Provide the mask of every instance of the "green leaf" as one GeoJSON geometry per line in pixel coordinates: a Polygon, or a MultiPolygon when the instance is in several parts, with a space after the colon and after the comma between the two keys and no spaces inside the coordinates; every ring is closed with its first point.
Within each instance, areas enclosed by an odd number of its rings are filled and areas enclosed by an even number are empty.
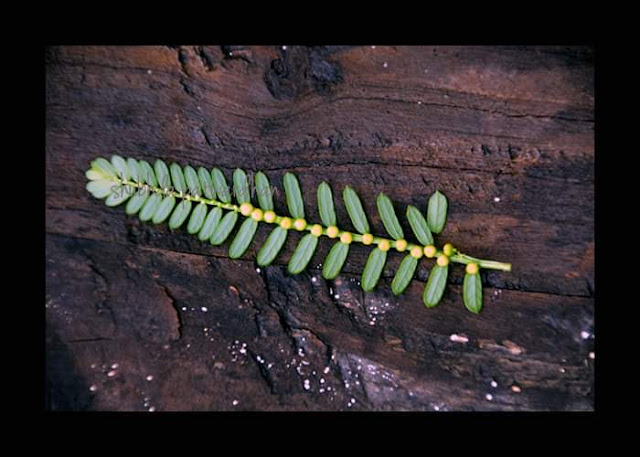
{"type": "Polygon", "coordinates": [[[258,226],[258,222],[251,218],[247,218],[242,224],[229,249],[229,257],[233,259],[241,257],[246,251],[253,239],[258,226]]]}
{"type": "Polygon", "coordinates": [[[421,212],[413,205],[408,205],[406,214],[410,225],[418,241],[425,246],[433,245],[434,241],[433,237],[425,219],[421,212]]]}
{"type": "Polygon", "coordinates": [[[105,204],[110,207],[118,206],[125,201],[135,193],[135,188],[129,185],[120,186],[116,186],[112,189],[112,193],[109,195],[105,201],[105,204]]]}
{"type": "Polygon", "coordinates": [[[162,200],[162,196],[156,193],[152,193],[151,195],[142,208],[139,215],[139,219],[144,222],[151,220],[162,200]]]}
{"type": "Polygon", "coordinates": [[[171,178],[173,183],[173,186],[177,192],[182,193],[186,191],[186,186],[184,177],[182,169],[177,163],[172,163],[170,167],[171,178]]]}
{"type": "Polygon", "coordinates": [[[435,191],[429,199],[427,213],[427,224],[432,233],[437,234],[441,233],[446,223],[448,203],[446,197],[438,191],[435,191]]]}
{"type": "Polygon", "coordinates": [[[288,172],[283,176],[283,181],[288,208],[290,213],[293,218],[305,218],[304,209],[304,204],[302,198],[298,180],[294,174],[288,172]]]}
{"type": "Polygon", "coordinates": [[[99,170],[95,168],[91,168],[85,172],[85,176],[90,180],[108,180],[108,176],[107,176],[99,170]]]}
{"type": "Polygon", "coordinates": [[[133,215],[139,211],[150,196],[150,192],[145,189],[137,189],[134,195],[128,200],[125,210],[128,215],[133,215]]]}
{"type": "Polygon", "coordinates": [[[128,158],[126,162],[131,176],[131,180],[135,182],[140,182],[140,171],[138,163],[138,161],[132,158],[128,158]]]}
{"type": "Polygon", "coordinates": [[[117,172],[117,176],[124,180],[129,180],[130,176],[130,171],[125,160],[121,157],[117,155],[113,155],[111,159],[111,163],[117,172]]]}
{"type": "Polygon", "coordinates": [[[288,270],[290,274],[297,274],[304,270],[311,259],[314,253],[318,243],[318,238],[310,233],[304,236],[303,236],[296,248],[288,264],[288,270]]]}
{"type": "Polygon", "coordinates": [[[102,199],[108,196],[112,193],[112,188],[118,189],[120,186],[113,181],[107,180],[94,180],[96,181],[91,181],[86,184],[86,188],[95,198],[102,199]]]}
{"type": "Polygon", "coordinates": [[[164,161],[157,159],[154,164],[154,168],[158,185],[161,189],[172,189],[171,181],[168,167],[164,161]]]}
{"type": "Polygon", "coordinates": [[[391,285],[391,289],[395,295],[399,295],[404,292],[413,277],[419,260],[411,255],[405,256],[397,270],[391,285]]]}
{"type": "Polygon", "coordinates": [[[138,161],[139,166],[141,182],[147,184],[152,187],[156,187],[157,183],[154,171],[150,164],[142,159],[138,161]]]}
{"type": "Polygon", "coordinates": [[[101,157],[91,162],[92,168],[99,170],[105,177],[112,178],[117,178],[117,173],[116,169],[112,166],[110,162],[105,159],[101,157]]]}
{"type": "Polygon", "coordinates": [[[480,274],[470,274],[466,273],[464,278],[463,287],[463,298],[466,308],[470,311],[477,314],[479,313],[482,307],[482,284],[480,274]]]}
{"type": "Polygon", "coordinates": [[[192,167],[188,165],[184,167],[184,175],[185,179],[188,189],[189,193],[194,196],[199,196],[202,194],[200,184],[197,173],[192,167]]]}
{"type": "Polygon", "coordinates": [[[215,229],[218,225],[222,217],[223,212],[221,208],[215,207],[208,215],[205,220],[199,232],[198,237],[201,241],[204,241],[210,239],[215,229]]]}
{"type": "Polygon", "coordinates": [[[437,305],[442,298],[446,284],[448,273],[448,266],[442,267],[438,265],[434,265],[430,273],[425,289],[423,297],[424,302],[427,307],[433,307],[437,305]]]}
{"type": "Polygon", "coordinates": [[[214,245],[218,245],[223,243],[227,238],[230,234],[233,229],[238,218],[238,213],[234,211],[230,211],[224,216],[213,232],[210,238],[210,243],[214,245]]]}
{"type": "Polygon", "coordinates": [[[350,186],[346,186],[343,192],[343,197],[347,211],[354,226],[354,227],[360,234],[370,233],[370,228],[359,197],[356,193],[350,186]]]}
{"type": "Polygon", "coordinates": [[[393,205],[388,196],[381,192],[378,196],[376,201],[378,210],[386,230],[391,236],[393,238],[397,240],[404,238],[404,234],[394,210],[393,205]]]}
{"type": "Polygon", "coordinates": [[[198,232],[202,228],[207,212],[207,205],[204,203],[199,203],[195,208],[190,218],[189,222],[187,226],[187,232],[190,234],[194,234],[198,232]]]}
{"type": "Polygon", "coordinates": [[[362,289],[368,292],[373,290],[375,287],[383,270],[387,255],[387,251],[383,251],[376,247],[371,252],[365,265],[361,280],[362,289]]]}
{"type": "Polygon", "coordinates": [[[346,260],[349,250],[349,245],[341,242],[336,242],[332,247],[325,259],[322,271],[322,276],[326,279],[334,279],[340,272],[346,260]]]}
{"type": "Polygon", "coordinates": [[[152,218],[152,222],[156,224],[162,223],[169,215],[173,209],[176,203],[175,197],[171,195],[165,197],[159,205],[157,209],[152,218]]]}
{"type": "Polygon", "coordinates": [[[203,167],[198,167],[198,175],[201,187],[202,187],[203,193],[206,198],[212,200],[216,200],[216,195],[214,187],[211,179],[211,175],[209,171],[203,167]]]}
{"type": "Polygon", "coordinates": [[[270,233],[261,249],[259,251],[257,255],[257,263],[261,266],[267,266],[274,260],[281,249],[287,237],[288,231],[278,226],[270,233]]]}
{"type": "Polygon", "coordinates": [[[262,172],[258,172],[255,176],[255,183],[257,196],[260,207],[265,211],[273,211],[274,208],[272,196],[272,190],[270,186],[269,181],[265,174],[262,172]]]}
{"type": "Polygon", "coordinates": [[[229,187],[225,178],[221,170],[214,168],[211,172],[211,176],[215,191],[220,200],[225,203],[231,203],[231,197],[229,187]]]}
{"type": "Polygon", "coordinates": [[[337,221],[331,189],[328,183],[323,181],[319,186],[317,191],[318,207],[321,219],[325,226],[337,226],[337,221]]]}
{"type": "Polygon", "coordinates": [[[176,207],[171,216],[168,224],[170,229],[174,230],[181,226],[184,222],[188,216],[191,210],[192,206],[192,202],[188,200],[182,200],[176,207]]]}
{"type": "Polygon", "coordinates": [[[247,203],[251,202],[250,198],[249,187],[247,176],[243,169],[238,168],[235,169],[233,174],[234,192],[236,200],[239,204],[247,203]]]}

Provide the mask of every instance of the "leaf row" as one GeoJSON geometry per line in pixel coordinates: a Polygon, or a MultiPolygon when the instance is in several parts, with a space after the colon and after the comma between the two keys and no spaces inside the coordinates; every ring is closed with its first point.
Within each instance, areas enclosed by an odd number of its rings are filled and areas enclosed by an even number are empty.
{"type": "MultiPolygon", "coordinates": [[[[253,178],[254,187],[250,189],[248,175],[243,169],[233,171],[231,192],[224,175],[220,169],[193,168],[189,165],[182,167],[175,162],[168,166],[163,160],[156,160],[152,167],[147,161],[113,155],[110,161],[100,158],[94,160],[86,173],[88,180],[87,189],[95,198],[104,199],[107,206],[116,206],[126,202],[125,213],[158,224],[168,220],[169,227],[174,231],[186,223],[187,232],[214,245],[220,245],[228,239],[239,219],[239,212],[246,217],[229,246],[229,257],[240,258],[252,243],[260,221],[265,220],[268,212],[273,213],[273,190],[266,175],[259,171],[253,178]],[[254,211],[251,198],[254,193],[261,212],[254,211]]],[[[318,238],[322,234],[339,239],[331,248],[324,262],[322,276],[328,280],[338,276],[348,256],[352,234],[338,229],[332,190],[328,182],[322,182],[317,188],[317,209],[324,227],[308,226],[305,220],[305,206],[297,176],[286,172],[282,178],[289,215],[297,222],[292,226],[299,230],[310,230],[299,241],[288,263],[288,272],[298,274],[307,267],[318,245],[318,238]]],[[[399,295],[407,288],[414,275],[425,246],[434,246],[433,234],[441,233],[446,223],[448,202],[444,195],[437,191],[428,198],[426,216],[415,206],[407,205],[406,216],[415,237],[422,246],[407,243],[392,202],[383,192],[377,196],[376,205],[385,229],[393,240],[394,247],[401,252],[411,246],[410,252],[403,258],[391,284],[394,294],[399,295]]],[[[370,253],[363,270],[361,284],[364,291],[372,291],[376,286],[386,263],[389,241],[373,236],[359,196],[351,186],[345,186],[342,195],[348,215],[363,244],[368,245],[376,244],[370,253]]],[[[257,265],[266,266],[273,262],[284,245],[292,222],[290,218],[274,215],[268,221],[276,224],[257,253],[257,265]]],[[[449,268],[436,265],[431,270],[424,294],[424,301],[427,306],[435,306],[442,298],[449,268]]],[[[464,290],[465,304],[475,312],[480,311],[482,295],[478,274],[464,290]]]]}

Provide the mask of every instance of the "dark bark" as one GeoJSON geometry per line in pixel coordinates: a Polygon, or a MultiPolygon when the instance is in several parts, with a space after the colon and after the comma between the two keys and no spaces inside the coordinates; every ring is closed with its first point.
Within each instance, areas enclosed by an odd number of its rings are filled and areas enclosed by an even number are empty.
{"type": "MultiPolygon", "coordinates": [[[[176,47],[54,47],[47,50],[46,236],[47,402],[50,409],[265,410],[593,410],[593,337],[583,338],[581,332],[594,333],[594,235],[593,54],[590,48],[372,47],[305,48],[184,46],[176,47]],[[84,172],[93,158],[112,154],[221,168],[230,179],[233,168],[265,171],[277,188],[285,171],[296,172],[306,197],[308,220],[318,221],[314,189],[326,179],[338,197],[347,183],[359,192],[375,233],[385,233],[374,204],[378,191],[392,198],[406,234],[410,232],[403,210],[410,203],[424,210],[428,195],[437,188],[447,195],[450,205],[448,222],[439,242],[449,241],[469,255],[513,263],[513,272],[484,272],[484,309],[477,317],[464,309],[460,290],[464,269],[453,266],[442,304],[426,310],[421,297],[430,264],[424,261],[406,293],[395,298],[388,287],[402,255],[392,254],[375,292],[363,294],[358,280],[369,250],[355,244],[337,281],[324,281],[318,267],[331,245],[322,240],[307,272],[291,278],[285,265],[295,246],[293,235],[273,265],[257,273],[254,257],[269,231],[261,226],[251,248],[240,261],[227,258],[228,243],[215,248],[187,234],[127,217],[122,208],[109,208],[86,193],[84,172]],[[451,334],[466,335],[468,343],[451,341],[451,334]]],[[[342,202],[336,201],[339,225],[352,228],[342,202]]],[[[276,211],[287,212],[282,192],[276,198],[276,211]]]]}

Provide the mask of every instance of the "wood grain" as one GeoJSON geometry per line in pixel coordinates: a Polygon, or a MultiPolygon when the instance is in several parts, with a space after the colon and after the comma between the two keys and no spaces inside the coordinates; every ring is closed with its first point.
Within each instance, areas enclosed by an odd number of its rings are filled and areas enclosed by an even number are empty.
{"type": "MultiPolygon", "coordinates": [[[[182,46],[176,47],[50,47],[46,54],[46,173],[48,409],[159,410],[592,410],[593,406],[594,282],[594,237],[593,50],[579,47],[287,47],[182,46]],[[126,216],[122,208],[109,208],[86,193],[84,172],[93,158],[112,154],[222,169],[229,180],[236,166],[251,172],[263,170],[279,191],[275,196],[276,212],[286,213],[281,176],[295,171],[305,196],[307,220],[321,222],[315,206],[317,186],[326,179],[337,197],[348,184],[359,193],[375,234],[385,233],[374,203],[379,191],[391,197],[405,233],[411,233],[403,211],[409,203],[425,211],[428,196],[437,188],[449,198],[449,219],[439,242],[449,241],[469,255],[513,263],[513,272],[483,272],[485,309],[477,317],[464,309],[461,296],[462,268],[452,268],[443,302],[433,310],[423,307],[422,293],[430,264],[423,260],[407,292],[396,299],[388,287],[402,255],[391,255],[376,292],[363,294],[358,282],[369,249],[353,245],[342,274],[334,281],[323,281],[319,267],[331,244],[322,241],[307,272],[291,278],[285,266],[295,246],[293,235],[273,265],[256,273],[255,256],[269,229],[260,226],[254,243],[240,260],[228,259],[228,242],[219,248],[202,243],[182,229],[174,231],[126,216]],[[467,343],[451,341],[451,334],[466,336],[467,343]]],[[[352,229],[342,200],[335,201],[339,224],[352,229]]]]}

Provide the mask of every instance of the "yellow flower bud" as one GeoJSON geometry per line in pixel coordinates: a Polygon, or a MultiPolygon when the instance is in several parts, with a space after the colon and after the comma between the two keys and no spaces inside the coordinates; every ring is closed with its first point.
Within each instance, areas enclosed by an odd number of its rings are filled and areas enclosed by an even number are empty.
{"type": "Polygon", "coordinates": [[[312,234],[317,237],[321,236],[322,232],[322,226],[318,224],[316,224],[311,227],[311,234],[312,234]]]}
{"type": "Polygon", "coordinates": [[[327,236],[330,238],[336,238],[338,235],[339,231],[337,227],[335,226],[331,226],[327,228],[327,236]]]}
{"type": "Polygon", "coordinates": [[[251,214],[252,219],[253,219],[258,222],[262,220],[264,215],[263,211],[261,209],[255,208],[251,214]]]}
{"type": "Polygon", "coordinates": [[[434,257],[436,253],[436,249],[435,246],[431,245],[424,247],[424,253],[427,258],[432,258],[434,257]]]}
{"type": "Polygon", "coordinates": [[[417,259],[419,259],[422,257],[423,253],[422,249],[418,246],[411,248],[410,254],[417,259]]]}
{"type": "Polygon", "coordinates": [[[402,252],[406,250],[407,246],[407,241],[403,239],[400,239],[395,241],[395,247],[398,252],[402,252]]]}
{"type": "Polygon", "coordinates": [[[388,251],[390,248],[390,244],[388,240],[383,240],[378,243],[378,248],[382,251],[388,251]]]}
{"type": "Polygon", "coordinates": [[[478,264],[474,263],[469,263],[471,264],[467,264],[466,268],[466,272],[471,275],[476,274],[479,272],[479,268],[478,264]]]}
{"type": "Polygon", "coordinates": [[[303,219],[299,218],[294,221],[293,225],[296,230],[301,231],[305,229],[307,225],[306,221],[303,219]]]}
{"type": "Polygon", "coordinates": [[[270,210],[265,212],[263,217],[265,222],[269,223],[273,223],[275,221],[276,217],[276,215],[274,211],[273,211],[270,210]]]}
{"type": "Polygon", "coordinates": [[[280,222],[280,227],[281,227],[285,229],[290,229],[292,226],[292,222],[291,218],[287,217],[283,217],[280,222]]]}
{"type": "Polygon", "coordinates": [[[450,256],[453,254],[454,250],[454,248],[452,244],[448,243],[446,244],[445,244],[443,248],[443,252],[446,256],[450,256]]]}
{"type": "Polygon", "coordinates": [[[445,255],[440,255],[437,259],[437,264],[442,267],[444,267],[448,265],[449,263],[449,258],[445,255]]]}
{"type": "Polygon", "coordinates": [[[368,245],[372,244],[373,240],[373,235],[369,233],[367,233],[362,235],[362,242],[364,245],[368,245]]]}
{"type": "Polygon", "coordinates": [[[345,244],[349,244],[351,243],[353,238],[352,237],[351,233],[347,232],[344,232],[340,237],[340,241],[345,244]]]}
{"type": "Polygon", "coordinates": [[[244,203],[240,205],[240,210],[241,214],[245,216],[249,216],[253,210],[254,209],[252,205],[249,203],[244,203]]]}

